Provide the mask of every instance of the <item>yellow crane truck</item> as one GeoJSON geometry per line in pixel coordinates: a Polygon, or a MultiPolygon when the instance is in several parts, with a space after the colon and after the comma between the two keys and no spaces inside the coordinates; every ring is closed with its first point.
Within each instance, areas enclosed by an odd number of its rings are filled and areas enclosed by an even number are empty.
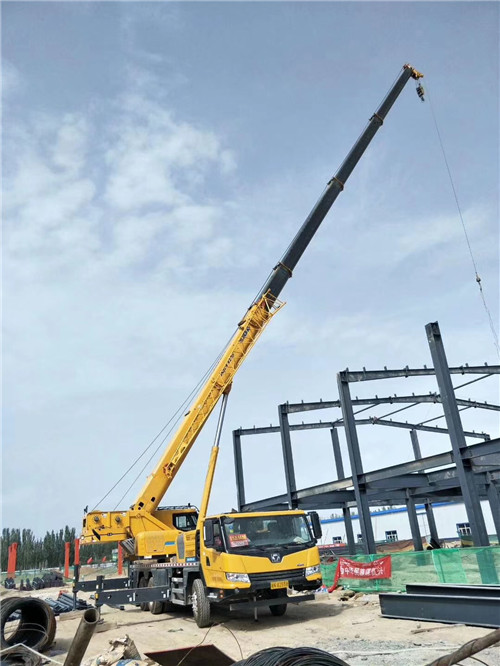
{"type": "MultiPolygon", "coordinates": [[[[84,516],[81,543],[121,542],[129,558],[129,576],[119,579],[106,579],[101,575],[94,581],[81,581],[75,567],[74,594],[81,590],[95,590],[96,605],[139,604],[153,613],[170,612],[178,606],[191,606],[198,626],[205,627],[210,623],[210,606],[221,605],[231,608],[253,608],[256,617],[258,607],[268,606],[274,616],[284,615],[288,604],[315,598],[313,593],[321,584],[320,558],[316,542],[322,536],[318,513],[297,510],[250,513],[230,512],[207,517],[207,512],[227,400],[235,374],[268,323],[284,304],[277,299],[299,260],[354,168],[409,79],[419,80],[423,75],[405,64],[399,76],[335,175],[331,178],[321,196],[265,284],[240,321],[234,334],[135,502],[127,511],[92,510],[84,516]],[[214,446],[211,453],[206,482],[199,512],[194,506],[161,507],[160,503],[201,430],[220,399],[222,399],[214,446]]],[[[423,99],[423,88],[418,82],[417,93],[423,99]]]]}

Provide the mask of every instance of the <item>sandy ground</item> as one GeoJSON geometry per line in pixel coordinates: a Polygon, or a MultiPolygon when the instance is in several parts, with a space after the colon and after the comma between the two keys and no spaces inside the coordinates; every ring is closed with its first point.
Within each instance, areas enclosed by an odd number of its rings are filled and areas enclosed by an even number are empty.
{"type": "MultiPolygon", "coordinates": [[[[213,644],[235,661],[247,657],[261,649],[273,646],[297,647],[302,646],[316,647],[331,652],[352,666],[367,664],[375,666],[424,666],[468,641],[490,633],[489,629],[381,618],[377,595],[362,595],[347,601],[340,601],[341,591],[330,594],[319,594],[315,601],[289,606],[286,616],[274,618],[267,609],[260,611],[258,621],[254,621],[252,611],[233,613],[216,611],[213,616],[213,625],[208,629],[198,629],[188,609],[181,609],[174,615],[154,615],[129,606],[123,611],[104,606],[102,610],[102,625],[94,635],[85,654],[85,660],[103,653],[109,648],[109,641],[128,634],[135,643],[141,654],[195,646],[200,643],[213,644]],[[432,629],[414,633],[418,629],[432,629]]],[[[62,664],[80,621],[81,611],[59,616],[57,623],[56,642],[46,655],[62,664]]],[[[494,647],[478,655],[488,666],[500,665],[500,647],[494,647]]],[[[59,591],[49,589],[31,593],[31,596],[56,598],[59,591]]],[[[2,595],[2,599],[21,593],[12,591],[2,595]]],[[[462,664],[478,664],[471,660],[463,660],[462,664]]],[[[88,598],[89,594],[80,594],[80,598],[88,598]]]]}

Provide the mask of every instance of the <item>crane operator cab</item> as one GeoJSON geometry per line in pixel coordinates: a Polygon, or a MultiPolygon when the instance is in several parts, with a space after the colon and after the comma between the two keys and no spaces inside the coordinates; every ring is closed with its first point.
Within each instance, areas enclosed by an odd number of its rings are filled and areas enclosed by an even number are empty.
{"type": "Polygon", "coordinates": [[[176,506],[160,507],[153,513],[153,517],[163,524],[164,528],[160,530],[147,530],[136,535],[136,553],[147,553],[152,556],[159,556],[164,555],[167,559],[177,554],[177,544],[180,536],[188,532],[193,533],[196,528],[198,517],[198,509],[192,505],[176,506]]]}

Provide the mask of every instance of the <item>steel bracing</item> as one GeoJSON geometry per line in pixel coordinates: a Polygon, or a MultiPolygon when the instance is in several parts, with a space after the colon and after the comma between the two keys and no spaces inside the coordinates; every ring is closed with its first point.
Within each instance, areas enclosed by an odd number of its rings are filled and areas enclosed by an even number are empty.
{"type": "Polygon", "coordinates": [[[434,367],[352,371],[347,369],[337,374],[339,400],[279,404],[279,426],[239,428],[233,431],[234,457],[239,510],[248,510],[296,508],[312,510],[337,508],[342,509],[349,551],[355,553],[355,545],[350,508],[357,506],[364,551],[373,554],[376,550],[369,506],[392,505],[406,505],[415,550],[422,550],[422,541],[415,507],[416,503],[424,503],[431,538],[439,540],[432,506],[433,502],[460,501],[464,503],[471,530],[471,536],[475,546],[487,546],[489,542],[480,501],[487,500],[490,506],[497,534],[500,540],[500,438],[492,439],[488,433],[463,430],[459,411],[472,408],[500,411],[500,405],[456,397],[455,389],[500,373],[500,365],[484,365],[448,367],[438,323],[431,323],[425,327],[434,367]],[[246,501],[241,445],[241,437],[280,432],[287,492],[280,495],[250,502],[246,501]],[[330,429],[337,480],[298,490],[295,475],[291,438],[293,431],[330,429]],[[363,424],[409,429],[414,459],[404,463],[365,473],[359,443],[359,428],[363,424]],[[435,374],[439,391],[427,394],[365,398],[351,397],[350,384],[355,382],[435,374]],[[365,405],[369,408],[381,404],[407,405],[404,409],[423,403],[443,404],[443,415],[427,421],[412,423],[389,420],[386,413],[383,417],[356,418],[354,407],[365,405]],[[450,438],[451,450],[422,458],[417,431],[445,434],[450,438]],[[338,407],[342,416],[335,420],[290,424],[288,415],[338,407]],[[339,427],[344,430],[352,475],[346,478],[338,434],[339,427]],[[450,375],[481,375],[458,386],[453,386],[450,375]],[[426,424],[441,418],[445,419],[446,427],[426,424]],[[467,444],[466,438],[483,440],[473,444],[467,444]]]}

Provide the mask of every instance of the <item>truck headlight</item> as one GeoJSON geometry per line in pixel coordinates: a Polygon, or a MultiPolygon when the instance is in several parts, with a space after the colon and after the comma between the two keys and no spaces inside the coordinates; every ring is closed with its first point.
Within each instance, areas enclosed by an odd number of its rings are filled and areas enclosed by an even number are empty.
{"type": "Polygon", "coordinates": [[[305,570],[305,576],[308,577],[320,573],[320,565],[314,565],[316,566],[307,567],[305,570]]]}
{"type": "Polygon", "coordinates": [[[251,583],[248,575],[244,573],[226,573],[226,577],[229,582],[251,583]]]}

